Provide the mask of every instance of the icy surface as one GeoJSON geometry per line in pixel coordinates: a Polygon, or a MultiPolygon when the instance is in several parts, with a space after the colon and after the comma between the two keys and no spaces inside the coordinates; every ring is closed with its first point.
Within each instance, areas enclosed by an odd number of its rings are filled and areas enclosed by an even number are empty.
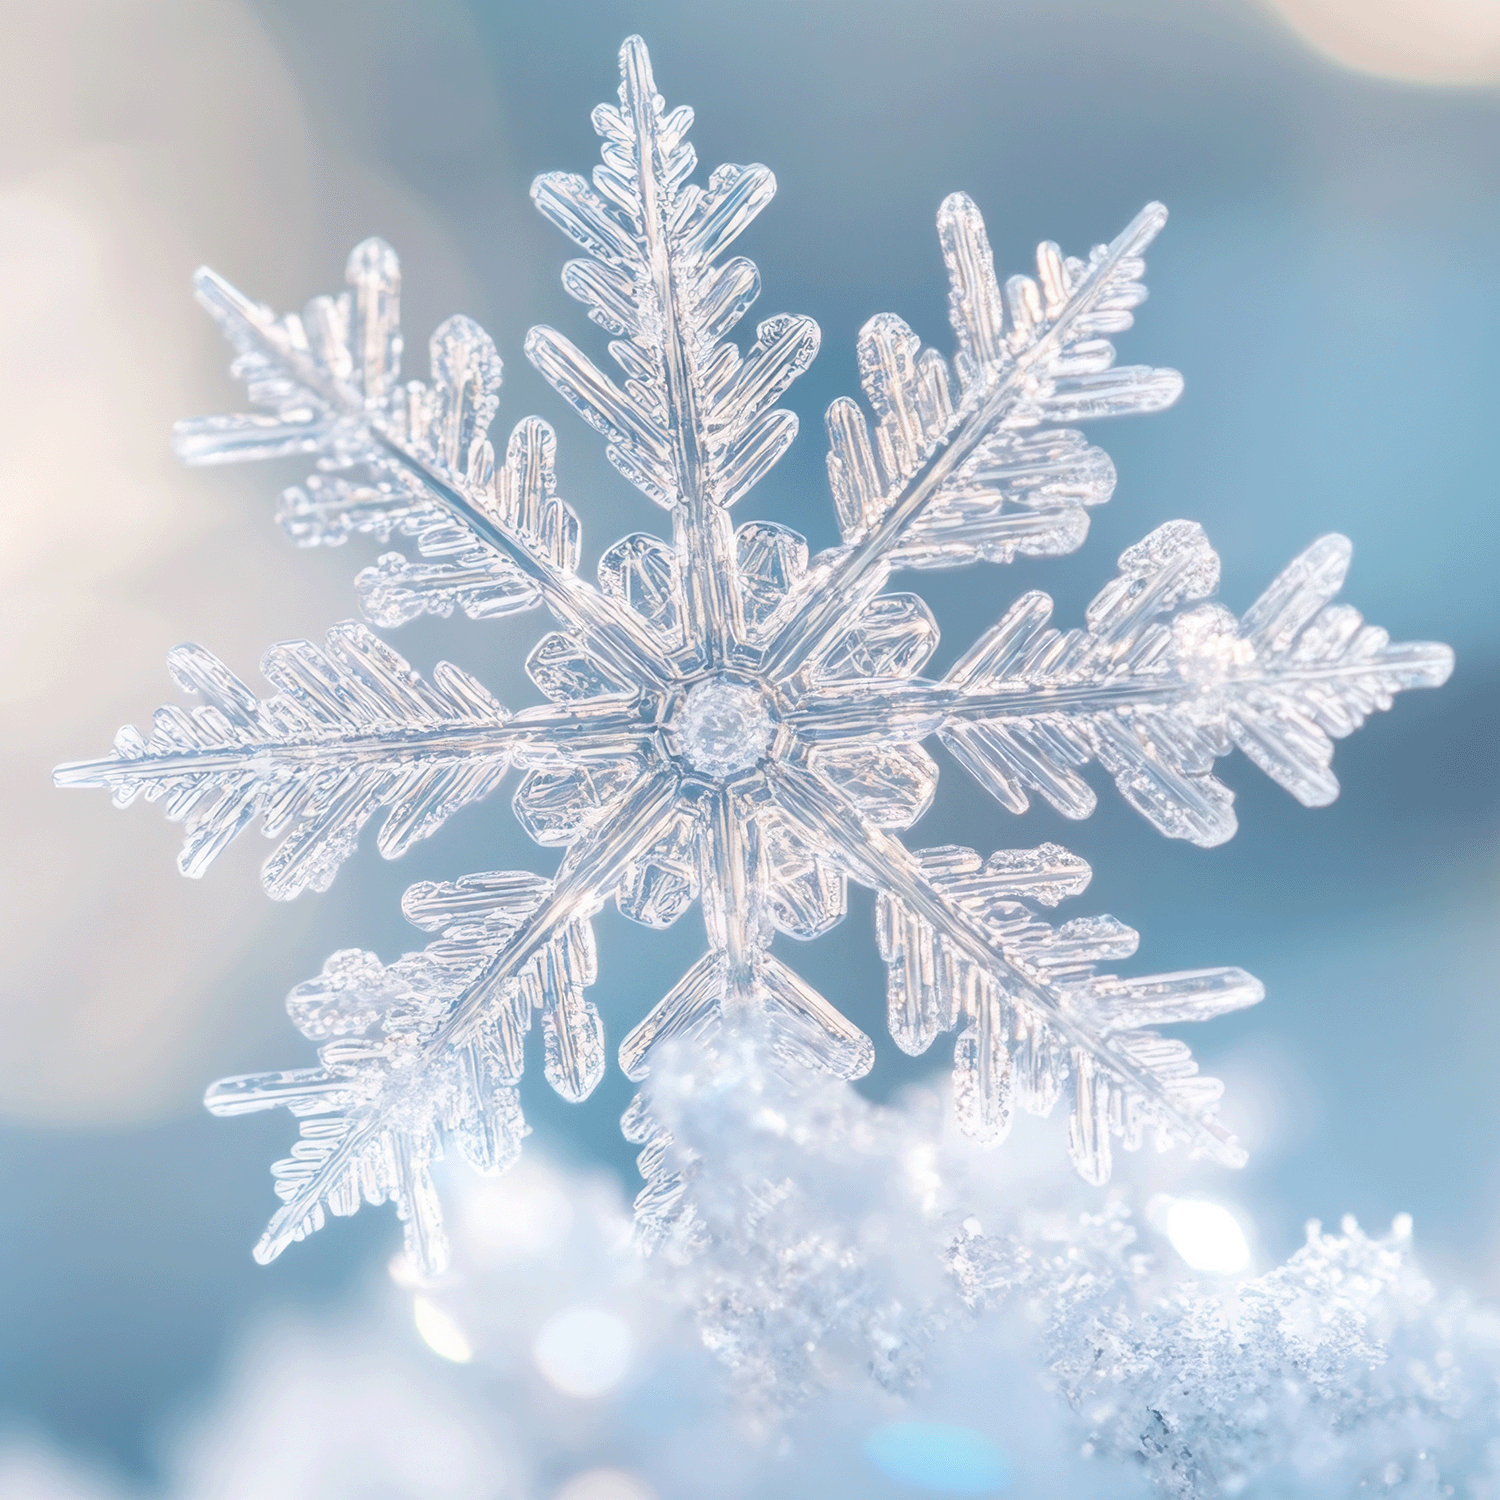
{"type": "Polygon", "coordinates": [[[894,1411],[968,1425],[1019,1461],[1019,1492],[1138,1494],[1132,1475],[1171,1500],[1244,1496],[1491,1496],[1500,1491],[1500,1321],[1494,1308],[1433,1287],[1415,1263],[1408,1217],[1372,1238],[1347,1217],[1337,1235],[1310,1223],[1305,1245],[1284,1264],[1259,1274],[1184,1280],[1184,1265],[1119,1199],[1091,1202],[1035,1162],[998,1164],[949,1127],[940,1100],[919,1094],[897,1109],[878,1108],[831,1081],[770,1060],[765,1046],[739,1046],[705,1064],[677,1056],[646,1086],[643,1231],[655,1246],[659,1294],[694,1315],[705,1343],[726,1365],[741,1419],[775,1432],[812,1408],[818,1429],[855,1409],[870,1423],[894,1411]],[[1075,1453],[1103,1471],[1091,1482],[1068,1465],[1075,1453]],[[1033,1405],[1039,1385],[1060,1399],[1052,1410],[1033,1405]]]}
{"type": "MultiPolygon", "coordinates": [[[[998,1159],[969,1143],[932,1095],[878,1108],[828,1076],[766,1066],[763,1052],[724,1049],[695,1083],[668,1058],[650,1084],[654,1107],[679,1136],[674,1165],[696,1148],[733,1155],[740,1172],[691,1174],[679,1222],[697,1226],[644,1260],[632,1245],[629,1212],[613,1179],[591,1178],[533,1152],[511,1175],[454,1182],[454,1269],[439,1287],[415,1281],[398,1255],[395,1285],[354,1320],[263,1328],[193,1423],[173,1422],[163,1500],[616,1500],[806,1500],[936,1492],[956,1449],[999,1457],[1014,1476],[1009,1487],[945,1492],[1067,1496],[1067,1500],[1369,1500],[1489,1500],[1500,1488],[1500,1316],[1423,1276],[1404,1219],[1382,1235],[1318,1229],[1285,1264],[1240,1277],[1190,1280],[1148,1219],[1071,1181],[1045,1140],[1021,1142],[998,1159]],[[588,1324],[629,1331],[629,1361],[602,1372],[599,1343],[575,1342],[572,1362],[592,1362],[596,1394],[579,1397],[560,1387],[549,1331],[588,1324]],[[880,1476],[900,1456],[908,1481],[896,1492],[880,1476]],[[915,1429],[929,1438],[924,1450],[897,1445],[915,1429]],[[615,1488],[581,1488],[600,1472],[616,1477],[615,1488]]],[[[65,1467],[14,1435],[0,1438],[0,1491],[10,1500],[128,1500],[124,1489],[65,1467]]]]}
{"type": "Polygon", "coordinates": [[[817,352],[819,329],[806,316],[767,317],[744,349],[728,337],[761,290],[755,265],[728,250],[775,192],[766,167],[722,165],[699,186],[686,108],[665,108],[639,38],[623,46],[619,100],[594,112],[603,155],[590,180],[560,172],[536,180],[535,205],[578,247],[563,283],[607,335],[612,374],[559,331],[533,328],[526,355],[605,442],[613,465],[668,516],[671,539],[627,535],[582,578],[578,518],[556,491],[553,432],[533,417],[491,443],[503,367],[491,340],[470,318],[452,317],[431,337],[427,380],[403,379],[397,256],[378,239],[355,247],[342,291],[280,318],[204,269],[197,296],[229,338],[254,411],[182,422],[176,448],[193,464],[306,454],[316,471],[282,497],[280,521],[300,546],[396,542],[355,580],[365,615],[383,629],[429,613],[487,619],[545,606],[558,623],[527,659],[544,704],[510,713],[468,675],[444,663],[425,681],[362,624],[270,648],[262,666],[276,693],[261,697],[202,647],[179,647],[171,672],[198,705],[160,708],[148,735],[126,727],[108,757],[59,769],[58,781],[156,801],[186,828],[182,870],[195,876],[252,821],[278,842],[264,876],[275,898],[326,887],[377,812],[381,854],[393,858],[517,770],[514,813],[538,843],[566,848],[555,878],[496,871],[410,889],[405,913],[434,940],[392,963],[349,949],[290,997],[293,1020],[320,1048],[317,1066],[223,1080],[207,1096],[221,1115],[283,1105],[301,1120],[301,1140],[273,1170],[282,1204],[256,1253],[264,1260],[362,1202],[395,1201],[417,1262],[434,1274],[448,1256],[430,1166],[451,1143],[482,1171],[510,1163],[525,1131],[517,1091],[527,1030],[539,1016],[548,1082],[572,1100],[589,1094],[606,1066],[590,919],[611,898],[630,919],[665,928],[701,898],[709,950],[618,1046],[624,1072],[645,1079],[668,1042],[755,1034],[775,1057],[849,1079],[871,1068],[872,1044],[771,950],[776,932],[809,939],[842,920],[848,879],[875,890],[893,1037],[913,1054],[953,1031],[956,1115],[980,1141],[1001,1141],[1018,1110],[1044,1114],[1063,1101],[1071,1159],[1090,1183],[1107,1179],[1115,1147],[1178,1142],[1230,1165],[1242,1160],[1185,1045],[1152,1029],[1255,1003],[1261,987],[1239,969],[1121,977],[1137,934],[1107,915],[1049,923],[1036,913],[1087,886],[1088,866],[1065,850],[912,849],[898,837],[930,804],[939,771],[921,742],[934,737],[1005,807],[1020,813],[1037,794],[1074,819],[1093,810],[1092,761],[1162,833],[1209,846],[1233,834],[1232,794],[1212,775],[1214,760],[1236,747],[1306,805],[1333,799],[1332,744],[1402,689],[1442,682],[1451,660],[1443,646],[1395,644],[1336,598],[1349,558],[1342,537],[1315,540],[1240,618],[1213,602],[1219,562],[1196,524],[1172,521],[1129,548],[1078,628],[1054,627],[1045,595],[1025,594],[940,680],[923,676],[938,630],[917,594],[885,591],[892,572],[1071,552],[1114,485],[1111,461],[1074,424],[1167,407],[1182,386],[1176,372],[1115,363],[1113,343],[1145,296],[1143,253],[1166,219],[1150,204],[1112,241],[1075,258],[1044,242],[1033,274],[998,279],[977,205],[955,193],[937,213],[956,347],[950,361],[891,314],[869,320],[857,348],[867,406],[842,398],[828,410],[828,470],[843,543],[817,556],[788,528],[729,515],[793,441],[796,419],[776,403],[817,352]]]}

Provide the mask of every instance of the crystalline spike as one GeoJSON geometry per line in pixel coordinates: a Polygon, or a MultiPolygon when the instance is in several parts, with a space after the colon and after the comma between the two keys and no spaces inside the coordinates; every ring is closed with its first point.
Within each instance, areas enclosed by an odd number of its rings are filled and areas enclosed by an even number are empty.
{"type": "Polygon", "coordinates": [[[701,958],[673,989],[621,1043],[619,1054],[620,1067],[627,1077],[638,1081],[647,1075],[649,1051],[660,1043],[686,1037],[708,1041],[719,1027],[719,1011],[724,989],[722,962],[718,955],[710,953],[701,958]]]}
{"type": "Polygon", "coordinates": [[[990,856],[983,866],[985,879],[993,890],[1008,896],[1024,897],[1052,907],[1067,896],[1079,894],[1089,883],[1092,872],[1085,861],[1058,845],[1045,844],[1034,850],[1000,850],[990,856]]]}
{"type": "Polygon", "coordinates": [[[1085,1181],[1097,1186],[1106,1182],[1111,1174],[1112,1158],[1110,1139],[1109,1105],[1111,1090],[1109,1078],[1101,1075],[1092,1056],[1075,1049],[1072,1067],[1073,1085],[1075,1102],[1068,1133],[1069,1152],[1076,1168],[1085,1181]]]}
{"type": "Polygon", "coordinates": [[[483,439],[498,406],[503,367],[492,340],[476,322],[460,315],[449,319],[434,332],[429,348],[433,383],[433,406],[430,418],[431,440],[436,454],[451,474],[468,474],[471,448],[483,439]]]}
{"type": "Polygon", "coordinates": [[[965,1132],[985,1145],[997,1145],[1007,1137],[1013,1121],[1012,1057],[1007,1042],[1003,1009],[998,996],[987,985],[980,988],[973,1017],[955,1044],[954,1101],[956,1116],[965,1132]]]}
{"type": "Polygon", "coordinates": [[[985,227],[977,207],[967,194],[955,193],[945,199],[939,210],[938,229],[950,280],[950,316],[958,343],[957,368],[965,388],[986,385],[999,366],[1009,358],[1005,345],[1004,311],[985,227]]]}
{"type": "Polygon", "coordinates": [[[403,346],[400,328],[400,268],[397,256],[388,244],[375,237],[359,243],[349,255],[345,279],[353,294],[353,325],[351,331],[353,367],[366,404],[377,404],[391,391],[399,377],[403,346]]]}
{"type": "Polygon", "coordinates": [[[786,1053],[802,1063],[841,1078],[852,1079],[866,1075],[875,1062],[872,1042],[794,972],[768,955],[760,966],[759,975],[770,1013],[770,1033],[773,1053],[786,1053]]]}
{"type": "Polygon", "coordinates": [[[544,1071],[548,1083],[565,1099],[576,1103],[588,1097],[602,1077],[605,1061],[602,1029],[598,1012],[563,975],[553,974],[547,981],[549,997],[544,1015],[545,1057],[544,1071]]]}

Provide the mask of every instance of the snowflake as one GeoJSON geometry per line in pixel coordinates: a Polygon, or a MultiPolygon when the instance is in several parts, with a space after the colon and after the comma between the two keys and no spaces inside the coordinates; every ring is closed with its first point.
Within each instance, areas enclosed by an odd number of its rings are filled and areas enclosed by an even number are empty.
{"type": "Polygon", "coordinates": [[[770,950],[775,932],[811,939],[843,918],[848,879],[874,889],[893,1038],[914,1055],[955,1029],[955,1108],[970,1134],[997,1142],[1017,1107],[1044,1114],[1066,1094],[1071,1159],[1090,1183],[1109,1176],[1112,1140],[1179,1142],[1231,1165],[1243,1154],[1212,1113],[1221,1085],[1198,1074],[1185,1044],[1150,1030],[1255,1003],[1262,988],[1238,968],[1127,978],[1099,968],[1133,953],[1137,934],[1109,916],[1047,924],[1033,911],[1084,889],[1089,867],[1066,850],[909,849],[897,836],[927,809],[938,777],[930,737],[1014,813],[1036,793],[1072,819],[1089,815],[1096,797],[1078,770],[1096,761],[1161,833],[1211,846],[1233,834],[1232,798],[1211,767],[1235,745],[1306,805],[1333,799],[1332,744],[1403,688],[1441,683],[1451,658],[1439,645],[1397,645],[1334,598],[1350,556],[1343,537],[1315,541],[1240,619],[1213,603],[1219,562],[1195,523],[1172,521],[1127,550],[1079,630],[1053,628],[1047,596],[1027,593],[938,681],[918,675],[938,642],[934,617],[917,594],[884,592],[892,572],[1072,552],[1115,481],[1110,459],[1069,424],[1168,407],[1182,386],[1175,371],[1115,365],[1112,343],[1144,297],[1142,253],[1166,219],[1156,204],[1083,260],[1042,244],[1035,274],[999,284],[977,206],[955,193],[937,215],[957,348],[951,363],[890,314],[861,331],[858,359],[873,421],[848,398],[830,407],[828,468],[843,544],[814,556],[789,528],[729,516],[793,441],[796,418],[775,404],[816,355],[820,333],[808,317],[770,317],[744,352],[726,336],[760,293],[756,266],[725,251],[775,192],[766,167],[723,166],[697,186],[687,108],[665,109],[640,39],[622,49],[619,102],[594,112],[603,158],[592,178],[546,173],[533,186],[536,207],[582,249],[563,284],[610,336],[615,378],[556,330],[533,328],[525,350],[535,366],[603,438],[615,468],[671,515],[671,541],[634,533],[604,552],[594,587],[580,576],[578,518],[555,492],[553,433],[536,417],[518,423],[499,458],[486,435],[498,402],[502,363],[485,331],[460,315],[432,335],[429,381],[401,381],[397,258],[377,239],[353,250],[344,292],[280,319],[204,269],[196,292],[230,340],[256,412],[180,423],[176,449],[191,464],[315,454],[318,472],[282,497],[281,523],[299,545],[338,545],[354,534],[409,538],[417,557],[388,551],[356,579],[364,613],[382,628],[428,613],[490,619],[545,605],[559,623],[526,664],[548,704],[509,714],[477,680],[445,662],[426,680],[361,623],[269,649],[262,668],[277,694],[261,698],[199,646],[171,653],[172,677],[201,704],[158,709],[150,736],[125,727],[108,758],[60,768],[62,785],[108,786],[122,805],[141,793],[187,827],[180,868],[195,877],[255,818],[278,843],[264,870],[273,898],[325,889],[377,810],[380,853],[392,859],[520,769],[514,812],[537,843],[566,848],[554,878],[500,871],[410,887],[404,913],[436,940],[392,963],[346,949],[288,998],[293,1021],[320,1046],[318,1067],[222,1080],[206,1098],[220,1116],[284,1105],[301,1120],[301,1140],[273,1170],[282,1204],[255,1253],[262,1261],[364,1201],[395,1200],[414,1260],[436,1273],[448,1253],[429,1167],[449,1141],[485,1172],[511,1162],[526,1130],[517,1097],[526,1031],[540,1011],[547,1081],[569,1100],[588,1096],[606,1067],[590,919],[609,898],[634,921],[665,928],[701,900],[709,950],[619,1046],[621,1068],[641,1080],[662,1044],[760,1030],[776,1054],[848,1079],[872,1067],[872,1043],[770,950]]]}

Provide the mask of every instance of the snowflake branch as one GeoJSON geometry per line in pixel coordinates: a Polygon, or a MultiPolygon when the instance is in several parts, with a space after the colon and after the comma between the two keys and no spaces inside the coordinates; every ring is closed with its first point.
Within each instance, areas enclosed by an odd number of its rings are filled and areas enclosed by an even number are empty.
{"type": "MultiPolygon", "coordinates": [[[[789,676],[827,649],[840,634],[841,623],[882,589],[904,540],[945,492],[959,487],[965,470],[992,434],[1020,416],[1024,426],[1040,420],[1041,412],[1020,413],[1023,403],[1032,405],[1069,370],[1063,358],[1078,332],[1129,325],[1122,292],[1139,292],[1135,284],[1139,255],[1165,224],[1166,210],[1155,202],[1143,209],[1110,246],[1098,251],[1087,266],[1077,263],[1077,279],[1049,320],[1039,306],[1024,331],[1031,337],[1014,356],[991,327],[978,354],[964,404],[950,417],[943,411],[940,429],[931,441],[914,432],[905,446],[921,459],[882,502],[884,509],[848,552],[835,562],[813,598],[786,624],[765,655],[764,670],[789,676]]],[[[1151,376],[1130,381],[1135,388],[1129,410],[1169,405],[1181,389],[1175,373],[1119,371],[1118,376],[1151,376]]],[[[1107,341],[1093,340],[1085,381],[1113,356],[1107,341]]],[[[1098,415],[1087,399],[1075,395],[1067,414],[1098,415]]],[[[1048,262],[1057,277],[1069,274],[1052,248],[1048,262]]],[[[972,329],[972,315],[955,301],[955,322],[962,315],[972,329]]],[[[992,305],[987,314],[996,323],[1001,309],[992,305]]],[[[998,303],[998,291],[987,301],[998,303]]]]}
{"type": "Polygon", "coordinates": [[[772,876],[760,838],[759,821],[766,811],[764,784],[753,779],[748,785],[707,789],[699,836],[700,880],[709,950],[620,1044],[620,1066],[627,1076],[640,1081],[648,1075],[651,1055],[665,1043],[691,1038],[707,1044],[724,1031],[761,1040],[772,1053],[847,1080],[865,1075],[874,1064],[874,1047],[867,1036],[770,951],[772,876]]]}
{"type": "Polygon", "coordinates": [[[618,1053],[622,1071],[633,1080],[643,1079],[649,1071],[648,1055],[666,1042],[691,1037],[706,1041],[719,1032],[725,1019],[742,1029],[756,1014],[759,965],[769,949],[770,934],[763,912],[756,832],[742,821],[733,793],[726,787],[711,789],[690,781],[683,789],[702,803],[697,822],[697,863],[708,950],[622,1042],[618,1053]]]}
{"type": "Polygon", "coordinates": [[[757,970],[769,950],[771,930],[764,904],[764,875],[755,825],[736,804],[736,795],[729,787],[721,787],[712,795],[707,812],[707,826],[703,840],[702,900],[709,947],[722,958],[726,1009],[731,1015],[744,1016],[754,1010],[757,970]]]}
{"type": "Polygon", "coordinates": [[[639,784],[566,852],[547,898],[519,929],[512,940],[470,984],[430,1043],[435,1048],[462,1040],[504,982],[550,941],[549,932],[598,910],[635,857],[670,832],[677,809],[679,779],[675,769],[664,769],[639,784]]]}
{"type": "Polygon", "coordinates": [[[1214,760],[1237,747],[1307,806],[1326,805],[1339,791],[1330,767],[1334,744],[1403,690],[1441,685],[1452,669],[1452,651],[1434,643],[1393,643],[1349,606],[1333,603],[1346,574],[1351,546],[1342,536],[1323,537],[1292,562],[1239,621],[1218,605],[1199,605],[1164,623],[1159,617],[1181,602],[1201,600],[1217,587],[1219,564],[1199,526],[1170,521],[1121,555],[1120,574],[1089,605],[1086,630],[1065,633],[1050,627],[1051,600],[1038,592],[1026,595],[956,664],[944,682],[855,683],[807,698],[787,718],[805,743],[922,738],[937,731],[954,757],[1013,812],[1026,810],[1029,791],[1038,792],[1068,817],[1087,817],[1096,801],[1076,769],[1095,759],[1113,774],[1122,795],[1162,832],[1207,846],[1223,842],[1235,831],[1231,793],[1210,774],[1214,760]]]}
{"type": "Polygon", "coordinates": [[[564,268],[564,287],[591,307],[590,317],[620,337],[610,350],[629,378],[622,390],[564,336],[545,326],[532,329],[525,347],[535,366],[610,443],[609,456],[622,473],[657,502],[672,509],[690,633],[711,668],[725,664],[745,637],[728,507],[778,460],[796,431],[795,417],[773,405],[817,351],[817,326],[806,318],[778,318],[759,325],[757,344],[744,357],[724,336],[760,293],[758,271],[743,256],[718,264],[719,254],[772,198],[776,182],[764,166],[723,166],[714,172],[706,191],[687,181],[697,161],[686,137],[693,115],[686,107],[667,112],[654,86],[647,49],[639,37],[630,37],[621,48],[619,106],[603,105],[595,113],[595,128],[604,139],[603,158],[591,185],[573,174],[544,173],[532,187],[537,208],[591,256],[564,268]]]}
{"type": "MultiPolygon", "coordinates": [[[[1008,951],[984,925],[931,881],[921,863],[901,842],[863,819],[849,801],[820,777],[784,761],[769,768],[767,775],[778,803],[824,839],[854,879],[897,900],[994,981],[1003,993],[1031,1010],[1061,1036],[1094,1077],[1112,1080],[1127,1097],[1143,1101],[1160,1124],[1225,1165],[1242,1165],[1245,1155],[1233,1138],[1209,1113],[1190,1110],[1174,1099],[1157,1076],[1105,1041],[1101,1033],[1078,1018],[1068,992],[1008,951]]],[[[1238,986],[1241,991],[1255,983],[1236,970],[1212,971],[1225,987],[1238,986]]]]}
{"type": "Polygon", "coordinates": [[[374,433],[384,453],[406,470],[480,541],[500,552],[536,586],[550,612],[567,628],[580,634],[613,665],[644,686],[662,685],[673,676],[670,662],[639,617],[572,574],[561,571],[488,516],[461,491],[420,458],[376,428],[374,433]]]}
{"type": "MultiPolygon", "coordinates": [[[[637,788],[636,793],[568,851],[546,895],[476,974],[469,978],[440,1023],[401,1066],[402,1078],[393,1101],[381,1094],[368,1106],[357,1108],[357,1094],[346,1082],[344,1094],[326,1098],[320,1085],[308,1094],[302,1074],[270,1075],[270,1087],[246,1089],[262,1079],[228,1080],[209,1091],[208,1105],[217,1113],[227,1114],[268,1107],[305,1097],[309,1111],[356,1104],[341,1120],[338,1134],[306,1157],[311,1170],[299,1173],[281,1209],[274,1216],[253,1254],[263,1265],[322,1224],[322,1204],[347,1194],[347,1183],[363,1157],[384,1139],[395,1159],[392,1174],[415,1247],[429,1269],[440,1269],[444,1260],[440,1216],[427,1171],[428,1154],[415,1151],[392,1111],[403,1105],[415,1080],[439,1072],[454,1051],[469,1045],[487,1018],[504,1008],[517,976],[598,909],[635,854],[667,831],[675,811],[678,778],[665,770],[637,788]]],[[[558,982],[549,971],[543,990],[558,982]]]]}
{"type": "Polygon", "coordinates": [[[436,830],[457,810],[491,793],[512,764],[584,763],[638,742],[653,730],[619,702],[533,708],[513,717],[473,679],[449,663],[439,663],[429,684],[366,627],[350,621],[329,631],[322,650],[307,641],[281,643],[266,654],[262,670],[282,694],[260,700],[222,662],[198,646],[179,646],[168,657],[173,680],[204,700],[195,710],[168,704],[157,711],[149,739],[126,725],[109,757],[59,766],[53,774],[58,787],[107,787],[120,807],[140,796],[161,801],[169,818],[188,824],[179,870],[196,879],[258,815],[278,845],[262,872],[268,893],[278,900],[327,887],[373,813],[389,809],[377,843],[384,858],[393,859],[436,830]]]}
{"type": "Polygon", "coordinates": [[[430,456],[394,431],[386,408],[402,415],[402,393],[395,388],[401,344],[395,301],[400,280],[393,253],[376,240],[358,247],[350,259],[350,281],[359,297],[352,331],[347,299],[320,298],[310,305],[308,320],[276,317],[205,266],[195,274],[195,294],[231,339],[252,382],[251,398],[277,408],[276,415],[198,418],[177,424],[176,452],[189,463],[212,463],[313,452],[328,453],[335,468],[363,461],[417,487],[473,538],[511,565],[565,626],[580,632],[633,681],[652,686],[670,678],[670,664],[640,620],[548,557],[542,548],[498,520],[468,494],[464,479],[493,408],[500,364],[486,335],[466,319],[451,320],[433,338],[435,360],[461,355],[451,373],[455,390],[439,390],[441,410],[431,414],[446,452],[430,456]]]}
{"type": "Polygon", "coordinates": [[[683,305],[677,250],[664,217],[672,194],[666,182],[675,143],[663,142],[660,126],[661,103],[652,78],[649,56],[642,40],[633,36],[623,45],[620,57],[622,76],[621,102],[630,119],[636,144],[636,182],[645,255],[660,321],[660,350],[670,442],[678,496],[674,520],[691,639],[702,643],[710,666],[722,666],[733,643],[743,637],[732,530],[727,516],[711,497],[704,443],[706,431],[699,391],[699,374],[682,321],[683,305]]]}

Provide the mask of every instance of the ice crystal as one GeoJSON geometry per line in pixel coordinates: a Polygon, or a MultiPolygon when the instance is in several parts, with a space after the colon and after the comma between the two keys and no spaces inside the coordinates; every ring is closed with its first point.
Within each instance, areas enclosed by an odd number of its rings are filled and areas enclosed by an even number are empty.
{"type": "Polygon", "coordinates": [[[875,890],[894,1040],[912,1054],[955,1030],[955,1102],[966,1130],[998,1142],[1017,1107],[1043,1114],[1065,1098],[1071,1159],[1090,1183],[1110,1175],[1112,1141],[1181,1143],[1230,1164],[1242,1153],[1212,1112],[1220,1087],[1155,1026],[1213,1016],[1261,998],[1258,982],[1235,968],[1121,978],[1137,935],[1110,916],[1047,924],[1035,912],[1085,888],[1089,868],[1066,850],[911,849],[899,839],[934,796],[931,736],[1011,811],[1038,795],[1076,819],[1096,801],[1079,769],[1096,761],[1160,832],[1209,846],[1233,834],[1232,794],[1211,774],[1214,760],[1236,746],[1306,805],[1333,799],[1332,744],[1402,689],[1441,682],[1451,659],[1439,645],[1396,645],[1335,598],[1349,558],[1344,538],[1316,540],[1239,619],[1212,602],[1219,562],[1196,524],[1172,521],[1128,549],[1077,630],[1052,627],[1047,597],[1027,593],[939,680],[922,677],[938,628],[917,594],[886,591],[892,572],[1071,552],[1115,482],[1110,460],[1071,424],[1167,407],[1181,390],[1175,371],[1116,364],[1112,342],[1145,296],[1142,253],[1166,219],[1156,204],[1082,259],[1041,244],[1034,274],[999,282],[977,206],[955,193],[937,214],[957,348],[950,363],[891,314],[867,322],[857,350],[870,415],[848,398],[830,407],[828,468],[842,543],[814,557],[791,529],[729,516],[792,442],[797,420],[776,403],[814,357],[820,334],[808,317],[771,316],[743,350],[727,336],[760,292],[756,266],[726,252],[775,191],[766,167],[721,166],[698,186],[686,108],[665,109],[639,38],[623,46],[619,100],[594,111],[603,157],[592,178],[546,173],[533,186],[535,205],[581,249],[563,283],[609,337],[614,376],[556,330],[531,330],[528,358],[607,444],[614,467],[671,516],[671,540],[634,533],[605,551],[593,586],[579,574],[579,521],[556,492],[552,430],[526,417],[498,453],[487,435],[498,403],[502,361],[481,327],[459,315],[432,335],[428,381],[402,380],[398,261],[373,239],[350,255],[346,291],[279,318],[204,269],[196,292],[230,340],[255,413],[182,422],[176,449],[191,464],[309,454],[317,472],[282,497],[281,524],[301,546],[405,539],[356,579],[364,614],[382,628],[428,613],[492,619],[544,605],[559,622],[526,664],[547,704],[510,713],[470,676],[444,663],[427,680],[359,623],[270,649],[262,667],[276,694],[261,698],[201,647],[173,653],[172,676],[200,705],[158,709],[150,736],[125,728],[108,758],[61,768],[58,780],[156,800],[187,829],[180,867],[195,876],[253,820],[278,842],[264,873],[272,897],[325,888],[377,812],[381,854],[393,858],[519,769],[514,812],[534,840],[567,849],[554,878],[498,871],[411,887],[403,908],[435,941],[393,963],[345,950],[290,998],[293,1021],[320,1046],[318,1067],[223,1080],[207,1096],[219,1115],[283,1105],[301,1120],[301,1140],[273,1170],[282,1203],[256,1253],[264,1260],[363,1201],[395,1200],[419,1263],[436,1271],[447,1253],[429,1166],[451,1141],[482,1171],[507,1165],[525,1133],[517,1095],[526,1030],[540,1011],[548,1082],[571,1100],[588,1095],[606,1067],[590,919],[609,898],[634,921],[665,928],[701,899],[709,950],[618,1048],[624,1072],[644,1079],[664,1042],[754,1032],[776,1054],[848,1079],[871,1068],[871,1042],[770,951],[775,932],[810,939],[843,918],[847,879],[875,890]]]}

